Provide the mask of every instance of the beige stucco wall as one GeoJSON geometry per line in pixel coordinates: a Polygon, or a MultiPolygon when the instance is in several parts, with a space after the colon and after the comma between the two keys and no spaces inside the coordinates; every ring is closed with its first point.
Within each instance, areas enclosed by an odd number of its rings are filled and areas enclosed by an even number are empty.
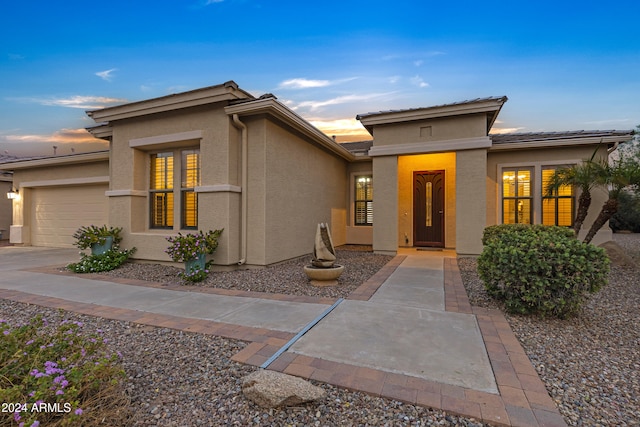
{"type": "Polygon", "coordinates": [[[468,254],[480,254],[482,250],[482,233],[486,225],[486,216],[487,196],[485,183],[487,174],[487,153],[485,149],[459,151],[456,155],[456,168],[458,172],[456,184],[456,252],[461,255],[468,254]]]}
{"type": "MultiPolygon", "coordinates": [[[[533,184],[534,198],[534,223],[541,223],[541,217],[540,197],[541,193],[540,169],[545,166],[559,166],[576,163],[591,157],[594,151],[594,146],[583,146],[569,147],[554,149],[532,149],[513,151],[489,151],[487,161],[487,197],[490,202],[487,206],[487,225],[501,224],[500,187],[500,168],[505,167],[533,167],[536,180],[533,184]]],[[[592,192],[592,201],[589,213],[584,223],[579,237],[583,238],[587,233],[591,225],[597,216],[601,207],[608,197],[607,192],[601,188],[595,188],[592,192]]],[[[598,233],[592,242],[596,245],[612,239],[612,233],[607,223],[598,233]]],[[[606,158],[606,147],[599,148],[598,157],[606,158]]],[[[576,210],[578,202],[579,192],[576,196],[576,210]]]]}
{"type": "MultiPolygon", "coordinates": [[[[269,120],[261,120],[265,130],[264,151],[264,213],[264,231],[265,263],[269,264],[312,252],[317,224],[322,222],[329,223],[334,245],[338,246],[346,242],[346,203],[348,195],[348,178],[346,161],[293,133],[269,120]]],[[[254,200],[254,189],[250,187],[249,197],[254,200]]],[[[254,152],[249,151],[250,159],[254,152]]],[[[250,139],[249,146],[254,142],[250,139]]]]}
{"type": "MultiPolygon", "coordinates": [[[[199,148],[201,159],[201,186],[230,185],[239,186],[239,159],[240,143],[239,132],[231,126],[222,104],[218,104],[147,116],[133,120],[113,121],[113,136],[111,146],[111,190],[117,194],[110,196],[110,223],[123,227],[123,247],[137,247],[136,259],[171,261],[164,251],[168,245],[165,237],[177,234],[180,230],[179,216],[175,215],[174,230],[149,229],[149,205],[148,196],[151,153],[184,148],[199,148]],[[163,137],[170,140],[158,144],[146,144],[131,149],[129,141],[156,137],[163,137]],[[202,137],[182,140],[178,135],[196,131],[202,137]],[[175,141],[170,141],[172,135],[177,135],[175,141]]],[[[198,193],[199,228],[203,231],[224,228],[219,245],[214,257],[216,263],[225,265],[235,263],[239,260],[239,203],[240,197],[238,192],[217,190],[198,193]]],[[[174,162],[180,163],[177,157],[174,162]]]]}
{"type": "Polygon", "coordinates": [[[31,218],[32,208],[32,194],[33,188],[40,188],[66,186],[79,186],[90,184],[108,182],[109,170],[109,161],[95,161],[79,164],[67,164],[57,165],[45,164],[27,169],[15,169],[13,176],[13,186],[19,190],[19,198],[13,201],[12,210],[11,239],[12,243],[31,244],[30,236],[33,219],[31,218]]]}
{"type": "Polygon", "coordinates": [[[374,194],[373,205],[374,217],[373,240],[373,250],[378,253],[396,254],[398,245],[398,156],[385,156],[373,158],[374,186],[374,194]]]}
{"type": "Polygon", "coordinates": [[[435,171],[444,170],[445,177],[445,247],[454,248],[456,240],[456,153],[441,153],[437,154],[429,154],[405,156],[398,156],[398,229],[397,246],[413,246],[413,227],[414,223],[413,216],[413,172],[424,171],[435,171]]]}
{"type": "Polygon", "coordinates": [[[0,178],[0,230],[2,230],[2,239],[5,240],[9,238],[9,228],[12,222],[12,200],[7,199],[7,193],[12,190],[12,184],[10,178],[6,178],[6,180],[0,178]]]}
{"type": "Polygon", "coordinates": [[[400,144],[458,139],[471,138],[482,136],[486,136],[487,132],[486,127],[486,114],[480,113],[462,116],[440,118],[384,125],[379,125],[374,128],[374,146],[378,146],[400,144]]]}

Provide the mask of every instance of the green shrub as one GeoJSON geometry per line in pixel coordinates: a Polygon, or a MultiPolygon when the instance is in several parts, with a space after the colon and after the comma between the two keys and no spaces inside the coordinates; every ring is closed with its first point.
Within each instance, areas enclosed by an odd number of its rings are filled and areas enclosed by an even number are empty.
{"type": "Polygon", "coordinates": [[[137,250],[134,246],[131,250],[123,250],[111,249],[102,254],[94,255],[81,254],[81,260],[77,263],[68,264],[66,268],[76,273],[95,273],[113,270],[117,268],[125,262],[137,250]]]}
{"type": "Polygon", "coordinates": [[[502,225],[497,225],[486,227],[483,234],[482,242],[485,247],[490,240],[496,237],[504,238],[508,238],[504,233],[513,233],[519,231],[524,231],[536,233],[546,233],[553,229],[552,232],[560,236],[571,237],[575,237],[574,229],[563,227],[554,227],[538,224],[533,225],[527,224],[500,224],[502,225]]]}
{"type": "Polygon", "coordinates": [[[103,425],[101,420],[108,419],[111,425],[124,425],[129,414],[129,400],[124,390],[125,373],[120,364],[120,354],[107,351],[106,340],[100,333],[89,334],[82,331],[83,323],[64,320],[58,325],[50,325],[39,315],[25,325],[12,325],[0,319],[0,402],[7,404],[0,415],[0,425],[33,426],[45,426],[103,425]]]}
{"type": "Polygon", "coordinates": [[[483,237],[484,249],[478,260],[478,271],[489,295],[504,302],[507,311],[515,313],[536,313],[564,318],[576,312],[589,293],[597,292],[606,283],[609,270],[609,260],[604,249],[575,240],[573,231],[565,228],[537,225],[533,226],[516,224],[488,227],[483,237]]]}
{"type": "Polygon", "coordinates": [[[93,244],[104,245],[107,237],[113,237],[113,245],[117,247],[123,238],[120,235],[122,228],[107,227],[106,225],[100,226],[91,225],[89,226],[82,226],[75,232],[73,236],[76,240],[75,245],[81,249],[89,249],[93,244]]]}
{"type": "Polygon", "coordinates": [[[613,231],[618,231],[627,230],[636,233],[640,233],[640,196],[633,193],[625,192],[621,192],[618,198],[619,205],[618,210],[609,221],[610,227],[613,231]]]}

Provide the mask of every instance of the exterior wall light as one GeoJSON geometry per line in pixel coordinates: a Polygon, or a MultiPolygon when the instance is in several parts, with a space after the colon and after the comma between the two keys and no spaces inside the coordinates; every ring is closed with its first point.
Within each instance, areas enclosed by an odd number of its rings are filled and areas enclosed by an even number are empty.
{"type": "Polygon", "coordinates": [[[7,193],[7,198],[11,200],[15,200],[19,198],[19,191],[16,189],[7,193]]]}

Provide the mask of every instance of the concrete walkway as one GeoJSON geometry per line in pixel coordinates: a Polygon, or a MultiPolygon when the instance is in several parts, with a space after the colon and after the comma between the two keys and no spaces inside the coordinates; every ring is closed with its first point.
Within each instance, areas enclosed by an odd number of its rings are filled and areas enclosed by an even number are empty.
{"type": "Polygon", "coordinates": [[[346,301],[341,304],[291,348],[292,352],[324,359],[393,372],[492,393],[499,393],[475,315],[445,311],[443,259],[443,252],[419,251],[401,251],[407,257],[387,279],[369,301],[346,301]]]}
{"type": "Polygon", "coordinates": [[[37,295],[53,297],[65,300],[181,317],[206,320],[231,324],[289,332],[298,332],[327,308],[323,305],[317,304],[277,301],[257,298],[206,294],[128,285],[115,283],[108,281],[87,279],[80,275],[53,275],[21,270],[28,267],[42,266],[44,261],[53,264],[64,264],[77,261],[77,250],[63,249],[48,249],[25,247],[0,248],[0,288],[19,291],[37,295]]]}
{"type": "MultiPolygon", "coordinates": [[[[500,311],[470,307],[452,252],[412,251],[403,251],[377,274],[353,293],[270,365],[270,369],[406,402],[440,409],[498,425],[529,426],[566,426],[525,353],[500,311]]],[[[231,297],[223,291],[189,292],[183,288],[167,289],[134,281],[87,278],[80,275],[57,274],[56,270],[41,267],[66,264],[78,260],[77,250],[22,247],[0,247],[0,298],[60,308],[103,317],[239,339],[250,342],[233,360],[259,366],[269,359],[299,331],[328,308],[326,300],[303,298],[303,303],[284,296],[245,294],[231,297]]]]}

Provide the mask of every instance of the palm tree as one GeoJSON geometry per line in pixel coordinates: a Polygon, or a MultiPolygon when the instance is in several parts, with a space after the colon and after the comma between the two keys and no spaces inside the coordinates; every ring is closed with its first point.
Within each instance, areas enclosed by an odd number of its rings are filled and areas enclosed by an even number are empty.
{"type": "Polygon", "coordinates": [[[625,188],[631,187],[640,188],[640,163],[635,159],[623,156],[611,165],[605,163],[599,166],[603,168],[601,177],[605,178],[605,183],[608,187],[608,200],[604,203],[598,216],[593,223],[584,240],[585,243],[589,243],[596,234],[613,215],[617,212],[619,204],[618,200],[621,193],[625,188]]]}
{"type": "Polygon", "coordinates": [[[545,188],[545,197],[551,197],[557,192],[560,187],[569,185],[579,189],[581,193],[578,202],[578,206],[573,227],[576,237],[577,237],[587,215],[591,202],[591,190],[598,185],[603,185],[605,181],[605,170],[602,162],[593,161],[597,150],[596,149],[590,159],[578,164],[568,167],[556,169],[550,178],[545,188]]]}

